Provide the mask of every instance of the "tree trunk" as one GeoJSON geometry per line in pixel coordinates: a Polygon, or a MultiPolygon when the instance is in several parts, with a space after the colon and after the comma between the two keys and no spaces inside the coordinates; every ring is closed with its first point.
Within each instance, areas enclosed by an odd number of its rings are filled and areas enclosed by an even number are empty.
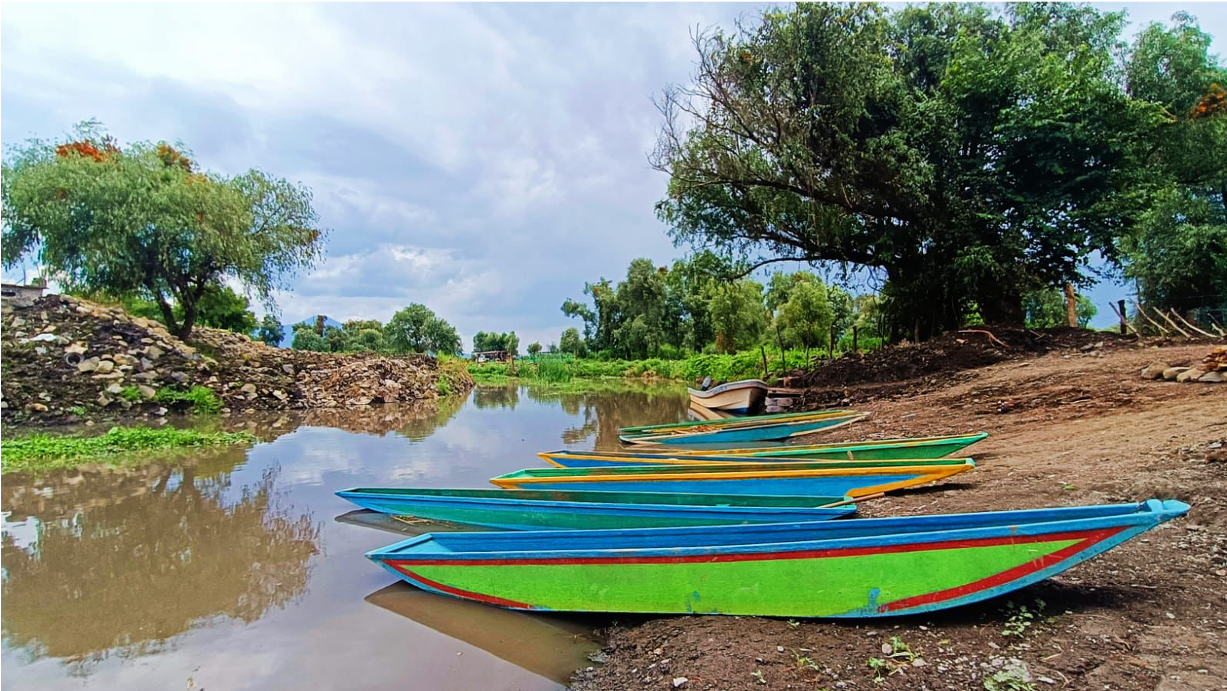
{"type": "Polygon", "coordinates": [[[1065,300],[1068,326],[1075,328],[1079,326],[1077,311],[1077,300],[1073,285],[1067,282],[1064,287],[1065,300]]]}

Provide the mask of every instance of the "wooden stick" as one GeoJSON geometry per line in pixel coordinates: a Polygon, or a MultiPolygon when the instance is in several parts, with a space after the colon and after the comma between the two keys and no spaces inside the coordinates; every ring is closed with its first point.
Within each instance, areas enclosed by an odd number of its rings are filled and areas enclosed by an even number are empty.
{"type": "Polygon", "coordinates": [[[961,333],[980,333],[984,334],[988,337],[989,341],[998,345],[1003,348],[1009,348],[1006,344],[1001,341],[990,332],[986,330],[974,329],[966,329],[958,331],[961,333]]]}
{"type": "Polygon", "coordinates": [[[1188,321],[1172,308],[1170,311],[1174,316],[1191,329],[1205,336],[1213,338],[1214,335],[1203,330],[1188,321]]]}
{"type": "MultiPolygon", "coordinates": [[[[1117,315],[1120,320],[1121,335],[1127,334],[1129,328],[1127,319],[1120,308],[1118,309],[1117,305],[1109,302],[1109,305],[1117,315]]],[[[1124,300],[1120,301],[1123,307],[1124,300]]]]}
{"type": "Polygon", "coordinates": [[[1193,336],[1179,327],[1176,323],[1161,310],[1155,309],[1154,311],[1158,313],[1163,319],[1177,331],[1187,338],[1193,338],[1193,336]]]}
{"type": "Polygon", "coordinates": [[[1140,315],[1150,324],[1156,328],[1161,335],[1166,336],[1170,335],[1169,331],[1159,323],[1157,322],[1148,315],[1143,308],[1140,302],[1136,303],[1136,312],[1140,315]]]}
{"type": "Polygon", "coordinates": [[[886,492],[880,492],[859,497],[850,497],[841,501],[825,505],[817,508],[832,508],[846,505],[861,501],[870,500],[884,497],[886,492]]]}

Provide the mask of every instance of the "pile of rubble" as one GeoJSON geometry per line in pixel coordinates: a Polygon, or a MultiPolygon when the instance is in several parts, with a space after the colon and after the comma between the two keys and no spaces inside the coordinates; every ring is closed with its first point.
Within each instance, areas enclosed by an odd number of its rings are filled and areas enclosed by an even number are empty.
{"type": "Polygon", "coordinates": [[[193,346],[179,340],[157,322],[71,296],[50,295],[27,307],[3,305],[3,375],[0,408],[6,421],[50,422],[89,418],[98,413],[163,415],[174,409],[204,404],[226,411],[253,409],[300,409],[346,407],[435,399],[442,393],[465,393],[473,384],[463,366],[440,366],[436,359],[419,354],[400,357],[309,352],[275,348],[233,332],[198,327],[192,334],[193,346]]]}
{"type": "Polygon", "coordinates": [[[1227,346],[1217,346],[1197,364],[1186,366],[1170,366],[1166,363],[1159,361],[1152,363],[1142,370],[1142,378],[1147,379],[1161,379],[1180,382],[1221,383],[1227,380],[1227,346]]]}

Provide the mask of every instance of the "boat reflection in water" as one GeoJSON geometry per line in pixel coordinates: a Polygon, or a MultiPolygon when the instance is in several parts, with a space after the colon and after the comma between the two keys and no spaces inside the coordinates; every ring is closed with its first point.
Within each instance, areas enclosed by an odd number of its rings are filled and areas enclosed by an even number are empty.
{"type": "MultiPolygon", "coordinates": [[[[590,665],[589,657],[603,647],[592,635],[593,629],[607,625],[608,621],[599,615],[550,615],[512,611],[424,591],[397,581],[367,596],[365,601],[412,620],[437,632],[472,645],[533,673],[559,683],[566,683],[576,670],[590,665]]],[[[356,510],[336,517],[339,522],[384,530],[406,537],[433,532],[487,530],[479,527],[412,519],[402,520],[369,510],[356,510]]]]}
{"type": "Polygon", "coordinates": [[[396,582],[366,596],[365,601],[405,617],[433,630],[484,650],[499,658],[551,680],[565,684],[575,671],[590,665],[589,656],[600,650],[601,644],[589,636],[592,628],[603,623],[592,617],[531,614],[498,608],[420,590],[402,582],[396,582]]]}

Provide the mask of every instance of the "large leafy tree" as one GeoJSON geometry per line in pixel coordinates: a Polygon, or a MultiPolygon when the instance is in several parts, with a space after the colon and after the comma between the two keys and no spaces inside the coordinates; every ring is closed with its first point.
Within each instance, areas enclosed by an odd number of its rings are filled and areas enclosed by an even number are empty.
{"type": "Polygon", "coordinates": [[[386,343],[392,348],[400,352],[434,353],[451,355],[459,351],[461,344],[460,338],[454,327],[439,317],[430,309],[420,303],[413,303],[394,314],[383,329],[383,335],[386,343]]]}
{"type": "Polygon", "coordinates": [[[713,287],[709,305],[715,336],[715,347],[718,352],[730,353],[757,345],[767,327],[767,313],[763,303],[762,286],[754,281],[744,279],[730,284],[723,284],[713,287]]]}
{"type": "Polygon", "coordinates": [[[779,319],[785,335],[789,341],[804,348],[807,360],[810,349],[823,343],[830,331],[833,315],[826,288],[819,280],[798,282],[792,289],[786,302],[781,306],[779,319]]]}
{"type": "Polygon", "coordinates": [[[256,337],[261,341],[268,345],[276,347],[280,345],[285,335],[284,327],[275,316],[270,314],[264,316],[259,325],[256,331],[256,337]]]}
{"type": "Polygon", "coordinates": [[[1131,96],[1154,107],[1156,125],[1145,136],[1145,164],[1136,197],[1142,209],[1138,225],[1120,241],[1126,275],[1137,283],[1140,299],[1159,307],[1171,307],[1184,311],[1206,311],[1218,321],[1227,320],[1227,155],[1227,71],[1209,51],[1211,39],[1187,13],[1177,13],[1170,28],[1153,23],[1138,34],[1126,64],[1127,89],[1131,96]]]}
{"type": "Polygon", "coordinates": [[[697,38],[698,65],[691,85],[668,90],[659,104],[666,119],[651,163],[671,176],[667,195],[656,207],[676,242],[702,246],[757,265],[778,261],[835,262],[870,267],[885,275],[884,305],[895,331],[924,334],[956,326],[974,302],[988,320],[1022,322],[1021,296],[1031,288],[1081,280],[1079,271],[1091,250],[1113,253],[1113,241],[1126,219],[1119,199],[1132,165],[1136,134],[1146,115],[1119,90],[1111,76],[1122,16],[1071,5],[1011,5],[1003,16],[979,6],[940,5],[889,12],[876,5],[802,4],[791,11],[767,10],[759,20],[730,33],[716,31],[697,38]]]}
{"type": "Polygon", "coordinates": [[[236,279],[271,305],[273,290],[296,272],[311,267],[320,255],[321,233],[308,189],[254,170],[232,177],[201,171],[185,149],[139,141],[121,149],[96,123],[84,123],[67,143],[32,140],[7,152],[2,171],[3,262],[10,267],[32,253],[71,289],[137,296],[155,301],[169,329],[186,339],[200,316],[201,301],[226,278],[236,279]]]}

